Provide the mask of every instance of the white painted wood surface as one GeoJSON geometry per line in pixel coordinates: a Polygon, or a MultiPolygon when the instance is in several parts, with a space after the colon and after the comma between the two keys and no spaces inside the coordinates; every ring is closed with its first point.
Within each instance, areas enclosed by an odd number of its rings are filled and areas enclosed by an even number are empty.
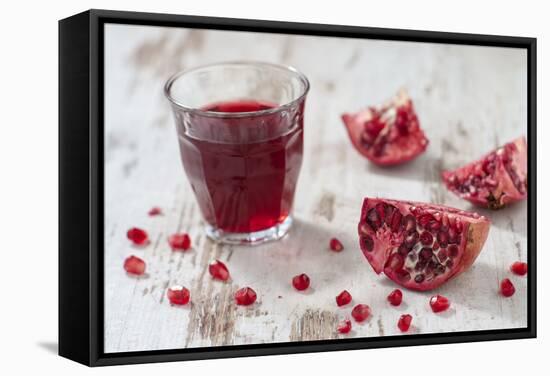
{"type": "Polygon", "coordinates": [[[192,31],[167,28],[107,25],[105,36],[105,352],[149,350],[339,338],[335,331],[336,322],[349,315],[354,303],[370,304],[374,316],[364,324],[355,324],[350,336],[365,337],[398,335],[397,318],[405,312],[414,315],[412,333],[448,332],[523,327],[527,324],[526,279],[512,276],[507,267],[515,260],[526,260],[526,202],[497,212],[477,210],[494,221],[488,239],[479,259],[470,270],[436,291],[452,299],[452,310],[436,316],[429,310],[428,299],[433,293],[404,292],[404,302],[398,309],[387,304],[386,295],[396,286],[383,275],[376,275],[359,250],[356,229],[363,196],[378,196],[440,203],[471,210],[471,206],[445,190],[439,179],[440,170],[458,166],[511,139],[526,133],[526,53],[511,49],[209,31],[192,31]],[[203,236],[200,213],[180,162],[176,133],[167,101],[163,97],[162,86],[169,75],[178,70],[212,62],[252,59],[293,65],[305,73],[312,83],[306,107],[304,160],[295,201],[295,225],[288,237],[279,242],[252,248],[216,245],[203,236]],[[423,128],[431,141],[426,153],[410,164],[390,169],[377,168],[359,155],[351,146],[339,114],[384,101],[401,87],[407,88],[414,102],[423,128]],[[192,304],[184,308],[170,307],[164,292],[172,284],[181,284],[190,288],[192,304]],[[191,233],[194,248],[186,253],[173,253],[168,246],[167,235],[181,230],[191,233]],[[122,268],[123,260],[132,253],[147,261],[147,277],[129,278],[122,268]],[[217,257],[227,264],[234,279],[228,284],[210,280],[207,264],[217,257]],[[259,294],[257,304],[247,308],[234,306],[232,294],[237,288],[249,285],[259,294]],[[126,230],[134,225],[148,230],[152,243],[144,249],[133,248],[125,237],[126,230]],[[304,272],[311,276],[312,286],[305,294],[294,291],[290,283],[292,276],[304,272]],[[518,289],[513,298],[503,299],[497,293],[499,280],[510,276],[518,289]],[[349,290],[355,299],[349,307],[337,308],[334,297],[343,289],[349,290]],[[328,240],[336,235],[346,247],[342,253],[328,251],[328,240]],[[147,217],[147,210],[156,205],[164,209],[164,216],[147,217]]]}

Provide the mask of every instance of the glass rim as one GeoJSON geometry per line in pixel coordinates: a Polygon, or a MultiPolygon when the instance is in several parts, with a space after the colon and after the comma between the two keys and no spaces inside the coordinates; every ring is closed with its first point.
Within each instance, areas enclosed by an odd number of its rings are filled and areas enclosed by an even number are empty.
{"type": "Polygon", "coordinates": [[[310,87],[309,81],[304,74],[292,66],[258,61],[228,61],[197,66],[193,68],[181,70],[173,74],[166,82],[164,86],[164,93],[167,99],[175,106],[188,112],[203,116],[221,118],[234,118],[260,116],[272,114],[276,113],[293,106],[303,100],[309,91],[310,87]],[[283,104],[278,105],[272,108],[255,111],[243,112],[229,112],[207,111],[200,108],[191,107],[179,102],[172,96],[171,89],[176,80],[184,75],[195,72],[201,69],[220,66],[220,67],[225,65],[248,66],[261,66],[269,68],[273,68],[290,72],[296,76],[303,83],[303,89],[301,94],[296,98],[283,104]]]}

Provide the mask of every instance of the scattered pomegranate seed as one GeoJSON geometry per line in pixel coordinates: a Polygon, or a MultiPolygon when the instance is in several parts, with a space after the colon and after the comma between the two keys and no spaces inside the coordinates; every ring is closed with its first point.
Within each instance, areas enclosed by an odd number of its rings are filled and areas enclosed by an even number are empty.
{"type": "Polygon", "coordinates": [[[163,214],[161,208],[157,207],[154,207],[150,209],[148,213],[149,216],[155,216],[163,214]]]}
{"type": "Polygon", "coordinates": [[[171,304],[176,305],[185,305],[189,302],[190,298],[190,293],[188,289],[182,286],[178,285],[175,285],[170,287],[167,291],[167,296],[171,304]]]}
{"type": "Polygon", "coordinates": [[[517,261],[519,262],[515,262],[511,265],[510,269],[514,274],[522,276],[526,275],[528,270],[527,263],[517,261]]]}
{"type": "Polygon", "coordinates": [[[351,321],[348,319],[346,319],[344,320],[338,324],[337,328],[338,332],[342,334],[346,334],[350,332],[352,327],[351,321]]]}
{"type": "Polygon", "coordinates": [[[349,304],[352,300],[352,296],[347,290],[343,290],[337,297],[336,295],[336,302],[339,307],[349,304]]]}
{"type": "Polygon", "coordinates": [[[331,250],[335,252],[341,252],[344,248],[341,242],[336,238],[332,238],[330,241],[329,245],[331,250]]]}
{"type": "Polygon", "coordinates": [[[188,234],[184,233],[180,234],[176,234],[170,235],[168,240],[170,245],[173,250],[180,250],[184,251],[188,250],[191,246],[191,240],[188,234]]]}
{"type": "Polygon", "coordinates": [[[510,279],[506,278],[501,282],[500,286],[500,290],[501,294],[505,297],[511,297],[515,292],[515,288],[510,279]]]}
{"type": "Polygon", "coordinates": [[[357,304],[353,309],[351,313],[352,317],[356,320],[354,321],[360,322],[364,321],[369,318],[371,314],[371,310],[369,306],[364,304],[357,304]]]}
{"type": "Polygon", "coordinates": [[[132,255],[125,259],[124,264],[124,269],[125,269],[127,273],[135,275],[140,275],[144,274],[146,267],[146,263],[140,258],[132,255]]]}
{"type": "Polygon", "coordinates": [[[402,300],[402,291],[398,289],[396,289],[390,293],[387,297],[387,299],[390,303],[390,304],[394,306],[398,306],[401,304],[402,300]]]}
{"type": "Polygon", "coordinates": [[[211,276],[215,279],[217,279],[223,281],[227,281],[230,277],[230,275],[228,269],[224,263],[219,260],[214,260],[209,266],[209,272],[211,276]]]}
{"type": "Polygon", "coordinates": [[[306,290],[310,285],[310,278],[305,274],[301,274],[296,276],[292,278],[292,284],[296,290],[301,291],[306,290]]]}
{"type": "Polygon", "coordinates": [[[401,332],[406,332],[409,330],[412,320],[412,316],[409,314],[403,314],[405,315],[401,315],[398,321],[398,323],[397,325],[401,332]]]}
{"type": "Polygon", "coordinates": [[[234,294],[235,300],[237,305],[242,305],[247,306],[253,304],[256,300],[257,296],[255,291],[251,288],[249,287],[245,287],[236,291],[235,296],[234,294]]]}
{"type": "Polygon", "coordinates": [[[434,295],[436,296],[432,296],[429,303],[432,310],[435,313],[441,312],[446,310],[450,307],[450,303],[449,299],[443,296],[439,295],[434,295]]]}
{"type": "Polygon", "coordinates": [[[135,227],[130,229],[127,232],[127,238],[131,241],[136,245],[144,245],[148,243],[148,235],[146,231],[135,227]]]}

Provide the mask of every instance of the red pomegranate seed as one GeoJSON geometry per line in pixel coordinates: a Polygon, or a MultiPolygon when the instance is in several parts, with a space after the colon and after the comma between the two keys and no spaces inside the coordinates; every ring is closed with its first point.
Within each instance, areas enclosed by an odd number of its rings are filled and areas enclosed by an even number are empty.
{"type": "Polygon", "coordinates": [[[427,231],[425,231],[420,234],[420,240],[423,245],[431,246],[433,242],[433,238],[432,234],[427,231]]]}
{"type": "Polygon", "coordinates": [[[381,121],[377,118],[373,118],[373,119],[366,122],[364,126],[366,131],[371,137],[376,138],[376,137],[381,131],[385,126],[385,123],[381,121]]]}
{"type": "Polygon", "coordinates": [[[387,298],[391,305],[395,306],[399,306],[401,304],[402,300],[402,291],[398,289],[396,289],[390,293],[387,298]]]}
{"type": "Polygon", "coordinates": [[[190,299],[190,293],[188,289],[182,286],[176,285],[170,287],[167,291],[167,296],[171,304],[176,305],[187,305],[190,299]]]}
{"type": "Polygon", "coordinates": [[[332,238],[330,241],[330,249],[335,252],[341,252],[344,248],[341,242],[336,238],[332,238]]]}
{"type": "Polygon", "coordinates": [[[401,315],[398,321],[398,323],[397,325],[401,332],[406,332],[409,330],[412,320],[412,316],[408,314],[403,314],[405,315],[401,315]]]}
{"type": "Polygon", "coordinates": [[[124,264],[124,269],[125,269],[127,273],[135,275],[140,275],[144,274],[146,267],[146,263],[140,258],[132,255],[125,259],[124,264]]]}
{"type": "Polygon", "coordinates": [[[449,299],[443,296],[439,295],[436,295],[431,297],[430,302],[430,306],[433,312],[436,313],[441,312],[446,310],[450,307],[450,303],[449,299]]]}
{"type": "Polygon", "coordinates": [[[249,287],[245,287],[236,291],[235,296],[234,294],[235,300],[237,305],[242,305],[247,306],[253,304],[256,300],[257,296],[255,291],[251,288],[249,287]]]}
{"type": "Polygon", "coordinates": [[[154,207],[150,209],[148,213],[149,216],[155,216],[163,214],[161,208],[157,207],[154,207]]]}
{"type": "Polygon", "coordinates": [[[180,250],[184,251],[188,250],[191,246],[191,240],[188,234],[184,233],[180,234],[176,234],[170,235],[168,240],[170,245],[173,250],[180,250]]]}
{"type": "Polygon", "coordinates": [[[131,241],[136,245],[144,245],[148,243],[148,235],[146,231],[135,227],[130,229],[127,232],[127,238],[131,241]]]}
{"type": "Polygon", "coordinates": [[[519,262],[515,262],[511,265],[510,269],[514,274],[522,276],[526,275],[528,270],[527,265],[527,263],[517,261],[519,262]]]}
{"type": "Polygon", "coordinates": [[[343,290],[337,297],[336,295],[336,302],[339,307],[349,304],[352,300],[352,296],[351,295],[347,290],[343,290]]]}
{"type": "Polygon", "coordinates": [[[510,279],[506,278],[501,282],[500,286],[500,290],[501,294],[505,297],[511,297],[515,292],[515,288],[510,279]]]}
{"type": "Polygon", "coordinates": [[[349,319],[345,319],[345,320],[339,323],[337,327],[338,332],[342,334],[346,334],[350,332],[352,327],[351,321],[349,319]]]}
{"type": "Polygon", "coordinates": [[[230,275],[228,269],[224,263],[218,260],[214,260],[209,266],[209,272],[211,276],[215,279],[217,279],[223,281],[227,281],[230,277],[230,275]]]}
{"type": "Polygon", "coordinates": [[[292,278],[292,284],[296,290],[301,291],[306,290],[310,285],[310,278],[305,274],[301,274],[296,276],[292,278]]]}
{"type": "Polygon", "coordinates": [[[353,309],[351,313],[352,317],[358,322],[362,322],[369,318],[371,314],[371,310],[369,306],[364,304],[357,304],[353,309]]]}

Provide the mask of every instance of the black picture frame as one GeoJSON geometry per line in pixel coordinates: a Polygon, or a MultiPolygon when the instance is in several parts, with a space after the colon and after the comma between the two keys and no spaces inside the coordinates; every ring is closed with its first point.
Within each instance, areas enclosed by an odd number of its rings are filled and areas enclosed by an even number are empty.
{"type": "Polygon", "coordinates": [[[59,21],[59,355],[89,366],[266,355],[437,344],[529,338],[536,338],[536,38],[408,30],[222,18],[98,10],[90,10],[59,21]],[[230,346],[116,353],[104,354],[103,347],[103,165],[103,26],[108,23],[160,26],[342,37],[506,47],[527,49],[528,157],[528,261],[529,265],[528,286],[528,324],[526,328],[368,338],[363,338],[230,346]]]}

